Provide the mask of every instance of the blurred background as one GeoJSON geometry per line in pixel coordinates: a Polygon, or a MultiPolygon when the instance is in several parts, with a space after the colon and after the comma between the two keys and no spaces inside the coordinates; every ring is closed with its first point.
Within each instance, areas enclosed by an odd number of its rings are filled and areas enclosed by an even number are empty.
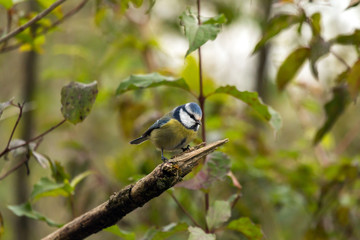
{"type": "MultiPolygon", "coordinates": [[[[273,107],[283,118],[283,126],[275,135],[273,129],[252,110],[243,103],[227,95],[213,95],[205,104],[207,142],[228,138],[230,142],[220,149],[231,159],[231,170],[242,186],[241,197],[232,210],[232,218],[246,216],[261,227],[266,239],[360,239],[360,182],[358,178],[360,117],[358,104],[350,104],[331,130],[317,146],[312,145],[314,136],[325,120],[324,105],[331,97],[331,90],[338,75],[347,68],[335,57],[329,54],[318,61],[319,80],[313,77],[307,62],[284,92],[276,89],[275,78],[278,68],[291,51],[309,41],[311,30],[305,25],[299,34],[295,26],[282,32],[256,54],[251,53],[261,37],[268,19],[281,12],[296,13],[300,7],[308,14],[321,12],[322,38],[329,39],[341,34],[349,34],[360,28],[359,7],[348,8],[350,0],[287,1],[253,0],[246,1],[228,0],[202,0],[201,16],[210,17],[223,13],[228,18],[216,40],[206,43],[202,48],[204,83],[204,94],[212,92],[219,86],[234,85],[240,90],[257,91],[265,103],[273,107]]],[[[78,125],[67,123],[45,136],[37,151],[62,165],[71,178],[87,170],[94,171],[77,186],[73,200],[60,196],[42,198],[33,202],[32,207],[57,223],[65,223],[105,201],[114,192],[148,174],[160,161],[160,154],[149,142],[135,147],[128,142],[141,134],[152,122],[178,105],[197,99],[182,89],[163,87],[132,91],[116,97],[115,92],[120,82],[132,74],[159,72],[164,75],[183,77],[194,92],[198,93],[198,58],[195,52],[185,58],[188,44],[179,22],[179,16],[188,8],[196,12],[196,1],[157,0],[149,11],[151,1],[146,1],[139,7],[132,3],[128,9],[119,1],[88,1],[80,11],[35,41],[32,52],[25,43],[20,48],[0,53],[0,102],[4,102],[14,97],[14,102],[27,102],[25,112],[14,138],[27,139],[48,129],[62,120],[60,97],[61,88],[72,80],[87,83],[97,80],[99,91],[95,104],[86,120],[78,125]]],[[[51,177],[51,172],[30,159],[30,175],[26,175],[25,165],[0,182],[0,211],[4,224],[1,239],[40,239],[56,229],[41,221],[17,216],[6,207],[26,202],[35,184],[43,177],[51,177]]],[[[167,192],[131,213],[118,223],[121,229],[135,233],[136,239],[145,239],[150,230],[158,229],[173,222],[190,222],[167,192]]],[[[202,224],[204,223],[204,193],[177,187],[172,192],[186,209],[202,224]]],[[[225,200],[238,191],[228,177],[212,184],[209,191],[210,201],[225,200]]],[[[5,146],[18,115],[18,109],[14,107],[5,110],[0,120],[1,150],[5,146]]],[[[18,1],[15,10],[19,21],[50,4],[40,1],[18,1]]],[[[358,58],[358,53],[350,46],[337,46],[332,49],[351,66],[358,58]]],[[[247,239],[245,236],[229,231],[218,231],[217,239],[247,239]]],[[[4,173],[17,163],[11,159],[7,161],[2,158],[0,162],[0,174],[4,173]]],[[[89,237],[89,239],[122,239],[104,231],[89,237]]],[[[61,6],[61,13],[73,9],[82,1],[69,1],[61,6]]],[[[7,10],[0,6],[0,29],[6,28],[7,10]]],[[[167,239],[187,239],[188,233],[183,232],[167,239]]],[[[56,12],[47,18],[57,19],[56,12]]]]}

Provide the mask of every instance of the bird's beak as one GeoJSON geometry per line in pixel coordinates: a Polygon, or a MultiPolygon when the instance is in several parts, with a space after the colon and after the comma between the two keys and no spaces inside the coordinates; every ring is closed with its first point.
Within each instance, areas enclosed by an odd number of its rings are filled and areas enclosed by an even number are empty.
{"type": "Polygon", "coordinates": [[[200,120],[196,120],[196,123],[201,126],[201,121],[200,120]]]}

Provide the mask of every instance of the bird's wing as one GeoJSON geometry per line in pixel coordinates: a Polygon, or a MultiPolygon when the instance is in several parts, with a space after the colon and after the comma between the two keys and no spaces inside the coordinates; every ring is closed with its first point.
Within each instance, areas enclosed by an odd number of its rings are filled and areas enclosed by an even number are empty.
{"type": "Polygon", "coordinates": [[[150,136],[151,132],[155,129],[161,128],[162,126],[168,122],[171,118],[170,116],[166,115],[164,117],[158,120],[152,125],[147,129],[147,131],[141,136],[150,136]]]}

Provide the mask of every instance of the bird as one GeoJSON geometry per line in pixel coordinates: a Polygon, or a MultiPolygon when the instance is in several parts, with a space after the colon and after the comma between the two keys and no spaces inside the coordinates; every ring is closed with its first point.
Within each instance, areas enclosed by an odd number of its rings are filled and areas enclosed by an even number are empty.
{"type": "Polygon", "coordinates": [[[161,160],[166,163],[168,159],[164,157],[164,151],[173,151],[181,149],[184,151],[188,150],[190,146],[188,144],[196,138],[199,128],[201,124],[202,115],[202,111],[198,104],[193,102],[191,102],[176,107],[171,111],[159,119],[146,130],[140,137],[135,139],[130,142],[130,144],[139,144],[149,139],[161,152],[161,160]]]}

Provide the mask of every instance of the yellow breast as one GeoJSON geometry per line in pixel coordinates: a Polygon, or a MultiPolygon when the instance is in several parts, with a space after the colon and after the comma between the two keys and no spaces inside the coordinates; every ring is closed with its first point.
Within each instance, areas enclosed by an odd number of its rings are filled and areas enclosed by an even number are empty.
{"type": "Polygon", "coordinates": [[[160,128],[153,130],[150,135],[150,140],[157,148],[165,150],[170,151],[178,149],[185,147],[197,136],[197,132],[193,130],[188,129],[184,127],[181,123],[174,119],[172,119],[160,128]]]}

